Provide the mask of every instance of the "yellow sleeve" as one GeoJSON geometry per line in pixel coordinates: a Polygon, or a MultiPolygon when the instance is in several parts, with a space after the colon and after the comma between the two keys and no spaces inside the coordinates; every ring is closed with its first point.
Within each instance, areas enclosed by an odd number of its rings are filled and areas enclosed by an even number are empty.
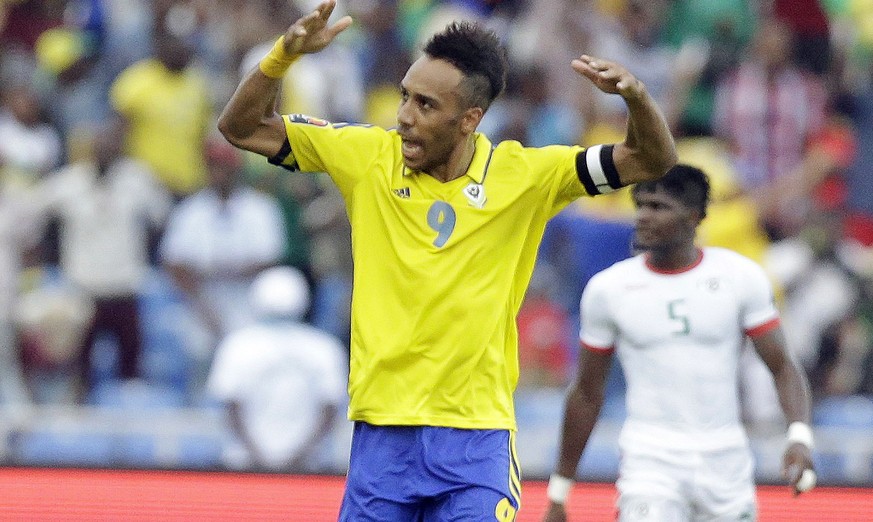
{"type": "Polygon", "coordinates": [[[347,193],[363,177],[379,159],[393,154],[396,133],[377,127],[369,125],[341,123],[331,123],[321,119],[302,115],[283,115],[288,140],[278,154],[267,161],[295,171],[328,173],[343,193],[347,193]]]}

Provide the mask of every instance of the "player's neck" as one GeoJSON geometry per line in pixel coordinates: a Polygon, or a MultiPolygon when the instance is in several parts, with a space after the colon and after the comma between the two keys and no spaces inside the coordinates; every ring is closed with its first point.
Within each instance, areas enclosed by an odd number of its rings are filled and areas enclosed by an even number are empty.
{"type": "Polygon", "coordinates": [[[475,135],[470,135],[453,151],[448,160],[443,166],[443,168],[435,169],[429,174],[436,179],[444,183],[454,180],[465,175],[469,168],[475,153],[475,135]]]}
{"type": "Polygon", "coordinates": [[[662,250],[654,249],[648,252],[646,258],[646,263],[652,268],[660,272],[671,272],[682,271],[695,265],[699,262],[702,256],[702,250],[694,244],[690,244],[682,247],[662,250]]]}

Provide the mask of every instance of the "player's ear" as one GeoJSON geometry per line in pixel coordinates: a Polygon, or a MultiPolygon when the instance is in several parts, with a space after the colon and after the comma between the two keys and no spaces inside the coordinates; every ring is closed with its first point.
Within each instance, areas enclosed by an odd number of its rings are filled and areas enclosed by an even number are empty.
{"type": "Polygon", "coordinates": [[[702,221],[705,216],[699,209],[693,208],[688,208],[688,214],[689,220],[693,228],[696,228],[702,221]]]}
{"type": "Polygon", "coordinates": [[[478,126],[484,114],[484,110],[480,107],[470,107],[464,111],[464,113],[461,119],[461,129],[464,134],[472,134],[478,126]]]}

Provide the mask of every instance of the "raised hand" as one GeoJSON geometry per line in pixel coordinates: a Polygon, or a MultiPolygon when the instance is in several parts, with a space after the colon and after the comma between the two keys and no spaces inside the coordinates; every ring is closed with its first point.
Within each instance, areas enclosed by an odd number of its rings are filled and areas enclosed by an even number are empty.
{"type": "Polygon", "coordinates": [[[340,33],[351,25],[353,19],[349,16],[345,16],[332,25],[328,26],[328,21],[336,5],[336,0],[326,0],[310,13],[302,17],[289,27],[284,36],[284,49],[287,54],[293,55],[318,52],[324,48],[340,33]]]}
{"type": "Polygon", "coordinates": [[[588,55],[583,55],[571,62],[571,65],[575,71],[584,76],[600,90],[609,94],[618,94],[627,99],[634,99],[644,92],[644,85],[622,66],[616,63],[592,57],[588,55]]]}

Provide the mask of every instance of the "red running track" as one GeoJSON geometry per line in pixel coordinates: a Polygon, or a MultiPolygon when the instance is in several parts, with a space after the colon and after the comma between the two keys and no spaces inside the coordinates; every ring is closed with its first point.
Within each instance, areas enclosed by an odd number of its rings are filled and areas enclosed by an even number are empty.
{"type": "MultiPolygon", "coordinates": [[[[343,477],[301,476],[207,472],[0,468],[0,521],[163,521],[172,522],[211,521],[280,521],[335,522],[343,486],[343,477]]],[[[818,488],[795,499],[787,487],[761,486],[759,490],[759,517],[760,521],[873,522],[873,489],[853,488],[818,488]]],[[[613,502],[615,491],[611,484],[583,484],[576,485],[568,504],[571,522],[605,521],[614,520],[613,502]]],[[[523,486],[523,507],[518,516],[519,522],[539,521],[546,506],[544,482],[527,481],[523,486]]]]}

